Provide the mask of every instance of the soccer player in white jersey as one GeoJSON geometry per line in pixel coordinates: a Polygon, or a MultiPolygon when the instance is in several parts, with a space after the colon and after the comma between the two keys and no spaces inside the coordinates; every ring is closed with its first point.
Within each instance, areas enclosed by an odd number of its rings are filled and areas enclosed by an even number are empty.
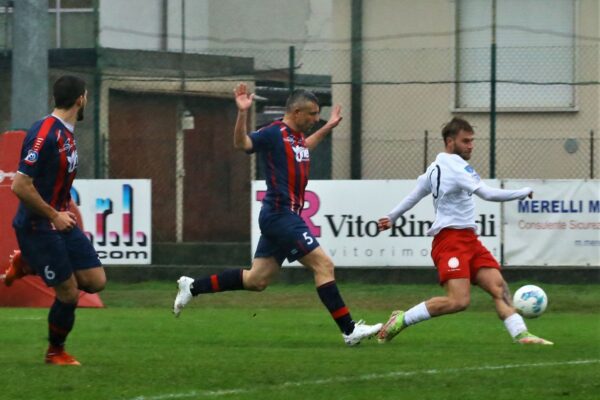
{"type": "Polygon", "coordinates": [[[441,131],[446,148],[417,180],[417,186],[387,215],[379,219],[378,226],[381,231],[389,229],[398,218],[428,195],[432,195],[436,214],[434,222],[427,234],[434,237],[431,255],[438,271],[439,281],[446,291],[446,295],[429,299],[405,311],[394,311],[378,335],[379,342],[384,343],[389,341],[405,328],[430,318],[462,311],[468,307],[470,300],[470,284],[476,284],[492,296],[497,314],[516,343],[552,345],[553,343],[529,333],[523,319],[513,307],[508,286],[502,276],[498,262],[479,240],[476,233],[475,212],[473,194],[485,200],[499,202],[532,197],[532,189],[528,187],[517,190],[505,190],[492,188],[484,184],[479,176],[468,163],[474,146],[474,130],[466,120],[454,117],[441,131]]]}

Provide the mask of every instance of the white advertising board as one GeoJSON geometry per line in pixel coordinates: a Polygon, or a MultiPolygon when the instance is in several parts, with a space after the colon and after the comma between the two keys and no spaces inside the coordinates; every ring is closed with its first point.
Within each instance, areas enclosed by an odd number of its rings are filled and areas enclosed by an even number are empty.
{"type": "Polygon", "coordinates": [[[505,180],[505,187],[510,190],[529,185],[533,190],[533,198],[504,204],[505,232],[504,249],[505,265],[556,266],[600,266],[600,181],[568,180],[535,181],[529,180],[505,180]]]}
{"type": "Polygon", "coordinates": [[[84,230],[97,252],[103,264],[150,264],[151,260],[151,180],[79,180],[75,179],[71,190],[72,198],[78,206],[82,215],[84,230]]]}
{"type": "MultiPolygon", "coordinates": [[[[382,232],[377,231],[377,220],[391,210],[414,188],[416,181],[412,180],[314,180],[309,182],[305,194],[305,206],[302,215],[312,233],[319,241],[322,247],[332,258],[336,266],[360,267],[393,266],[415,266],[432,267],[433,263],[430,257],[431,237],[426,236],[426,231],[433,222],[434,212],[432,197],[428,196],[398,220],[392,229],[382,232]]],[[[500,203],[486,202],[475,197],[479,228],[482,242],[498,260],[500,256],[500,203]]],[[[255,250],[260,234],[258,219],[262,198],[266,189],[265,181],[253,181],[251,197],[252,209],[252,249],[255,250]]],[[[499,180],[486,180],[487,184],[493,187],[499,187],[499,180]]]]}

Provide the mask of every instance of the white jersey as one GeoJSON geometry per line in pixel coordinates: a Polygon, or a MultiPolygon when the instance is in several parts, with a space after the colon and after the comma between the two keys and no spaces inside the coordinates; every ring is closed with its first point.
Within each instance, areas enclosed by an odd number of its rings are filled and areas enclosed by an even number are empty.
{"type": "Polygon", "coordinates": [[[434,162],[429,166],[424,174],[418,177],[416,188],[400,203],[388,215],[392,222],[405,212],[411,208],[424,197],[431,193],[435,210],[435,219],[433,224],[427,232],[428,236],[434,236],[445,228],[477,230],[473,193],[487,200],[496,201],[504,201],[526,197],[531,191],[530,187],[517,190],[504,190],[491,188],[484,184],[480,177],[473,168],[460,155],[445,153],[439,153],[434,162]]]}

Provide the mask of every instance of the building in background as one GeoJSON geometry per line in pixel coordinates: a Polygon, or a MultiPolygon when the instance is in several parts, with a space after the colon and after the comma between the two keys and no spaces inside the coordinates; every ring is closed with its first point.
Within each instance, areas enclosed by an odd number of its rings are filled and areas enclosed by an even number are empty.
{"type": "MultiPolygon", "coordinates": [[[[483,177],[490,176],[490,95],[492,0],[263,0],[250,2],[227,0],[54,0],[49,2],[50,20],[49,83],[65,72],[83,75],[93,90],[85,123],[78,125],[78,145],[82,153],[81,177],[150,178],[153,182],[153,221],[155,241],[247,241],[249,226],[249,181],[256,173],[252,159],[232,151],[230,143],[236,110],[230,91],[237,80],[253,81],[259,96],[254,124],[261,125],[281,114],[282,103],[291,87],[304,87],[316,91],[325,106],[324,120],[331,102],[342,104],[344,120],[318,158],[327,161],[317,169],[320,178],[409,179],[417,176],[441,148],[440,126],[455,115],[463,115],[476,126],[478,147],[472,162],[483,177]]],[[[495,169],[498,178],[597,178],[600,172],[597,139],[600,122],[599,66],[600,6],[596,0],[497,1],[497,97],[495,169]]],[[[0,1],[0,130],[9,130],[10,68],[12,1],[0,1]]]]}

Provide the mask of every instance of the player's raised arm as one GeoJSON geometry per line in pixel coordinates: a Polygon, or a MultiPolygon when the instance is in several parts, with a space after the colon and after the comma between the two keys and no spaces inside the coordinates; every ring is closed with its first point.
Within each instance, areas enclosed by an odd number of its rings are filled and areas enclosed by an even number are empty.
{"type": "Polygon", "coordinates": [[[332,110],[330,118],[326,124],[306,139],[306,145],[309,150],[313,150],[327,135],[331,133],[334,128],[340,123],[342,119],[341,112],[341,105],[335,105],[332,110]]]}
{"type": "Polygon", "coordinates": [[[248,112],[252,105],[254,97],[254,93],[248,93],[246,84],[240,83],[235,87],[234,92],[238,112],[234,132],[234,148],[239,150],[248,151],[252,150],[253,147],[251,139],[247,136],[247,130],[248,112]]]}

